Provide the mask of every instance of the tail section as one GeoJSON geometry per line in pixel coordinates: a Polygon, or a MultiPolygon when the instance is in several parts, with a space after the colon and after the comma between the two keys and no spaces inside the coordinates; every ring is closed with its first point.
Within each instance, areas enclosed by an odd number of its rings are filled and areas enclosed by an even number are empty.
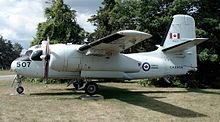
{"type": "Polygon", "coordinates": [[[205,41],[208,38],[196,38],[195,29],[195,21],[191,16],[185,15],[175,15],[171,24],[170,28],[168,32],[165,40],[162,46],[163,48],[163,50],[162,51],[166,53],[182,53],[180,54],[184,55],[183,62],[185,67],[196,68],[197,66],[197,58],[196,45],[205,41]]]}

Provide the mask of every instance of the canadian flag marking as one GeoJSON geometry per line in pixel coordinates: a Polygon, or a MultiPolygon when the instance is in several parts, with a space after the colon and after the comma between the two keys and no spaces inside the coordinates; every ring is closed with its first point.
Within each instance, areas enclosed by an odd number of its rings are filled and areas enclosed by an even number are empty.
{"type": "Polygon", "coordinates": [[[170,33],[170,39],[180,39],[180,33],[170,33]]]}

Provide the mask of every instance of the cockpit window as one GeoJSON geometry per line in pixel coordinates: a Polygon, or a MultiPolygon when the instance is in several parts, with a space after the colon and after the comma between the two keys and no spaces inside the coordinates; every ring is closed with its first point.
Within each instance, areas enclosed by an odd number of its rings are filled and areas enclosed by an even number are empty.
{"type": "Polygon", "coordinates": [[[36,61],[40,61],[43,60],[39,57],[41,56],[43,51],[42,50],[38,50],[34,52],[33,53],[31,57],[31,59],[36,61]]]}
{"type": "Polygon", "coordinates": [[[26,50],[25,56],[30,56],[32,54],[33,50],[28,50],[27,52],[26,50]]]}

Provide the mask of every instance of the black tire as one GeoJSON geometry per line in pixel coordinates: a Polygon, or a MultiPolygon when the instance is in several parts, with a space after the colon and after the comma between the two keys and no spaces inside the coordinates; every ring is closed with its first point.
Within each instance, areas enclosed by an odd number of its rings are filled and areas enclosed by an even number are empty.
{"type": "Polygon", "coordinates": [[[20,86],[20,88],[19,86],[16,90],[18,94],[22,94],[24,90],[24,88],[20,86]]]}
{"type": "Polygon", "coordinates": [[[89,95],[93,95],[97,93],[98,91],[98,85],[96,83],[92,82],[88,82],[85,87],[85,93],[89,95]]]}

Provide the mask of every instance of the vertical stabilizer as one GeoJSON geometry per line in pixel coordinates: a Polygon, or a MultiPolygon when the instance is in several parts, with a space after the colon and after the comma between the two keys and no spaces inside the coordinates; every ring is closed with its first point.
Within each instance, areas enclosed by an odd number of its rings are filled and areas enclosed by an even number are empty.
{"type": "MultiPolygon", "coordinates": [[[[165,40],[162,46],[164,49],[167,48],[174,47],[184,43],[190,39],[194,39],[196,38],[195,29],[195,21],[192,16],[186,15],[175,15],[171,24],[170,28],[168,32],[165,40]]],[[[190,48],[189,49],[183,50],[181,52],[184,55],[183,62],[185,67],[189,67],[193,68],[197,67],[197,59],[196,46],[190,48]]],[[[175,52],[178,53],[181,53],[179,52],[175,52]]],[[[172,53],[176,53],[174,52],[172,52],[172,53]]]]}
{"type": "Polygon", "coordinates": [[[168,32],[165,40],[162,46],[165,48],[185,42],[187,39],[192,38],[196,38],[195,29],[195,23],[194,19],[190,16],[186,15],[175,15],[173,18],[173,20],[171,24],[170,28],[168,32]]]}

